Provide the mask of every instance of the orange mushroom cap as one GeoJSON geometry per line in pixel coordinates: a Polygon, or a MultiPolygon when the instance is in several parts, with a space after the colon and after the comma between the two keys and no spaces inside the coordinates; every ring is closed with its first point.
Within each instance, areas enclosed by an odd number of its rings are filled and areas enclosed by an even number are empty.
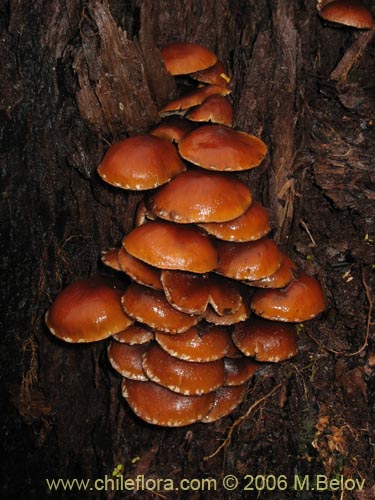
{"type": "Polygon", "coordinates": [[[124,377],[135,380],[147,381],[148,379],[143,370],[142,365],[142,357],[148,348],[149,346],[144,344],[134,345],[129,345],[115,341],[111,341],[108,347],[108,357],[111,365],[115,371],[116,371],[124,377]]]}
{"type": "Polygon", "coordinates": [[[230,414],[243,400],[245,396],[247,388],[247,384],[243,384],[235,387],[221,387],[215,391],[215,399],[213,404],[206,416],[202,419],[202,423],[211,423],[230,414]]]}
{"type": "Polygon", "coordinates": [[[218,85],[226,87],[230,83],[230,78],[227,73],[222,63],[218,60],[214,65],[204,70],[189,75],[194,79],[204,83],[218,85]]]}
{"type": "Polygon", "coordinates": [[[131,345],[140,344],[144,344],[149,342],[155,338],[153,332],[144,325],[136,324],[132,324],[124,330],[120,332],[113,335],[114,339],[119,342],[124,343],[131,345]]]}
{"type": "Polygon", "coordinates": [[[287,285],[296,277],[298,268],[296,264],[284,253],[282,251],[282,259],[281,266],[277,269],[275,273],[259,280],[248,281],[244,281],[244,283],[250,285],[248,286],[263,288],[283,288],[287,285]]]}
{"type": "Polygon", "coordinates": [[[182,360],[172,356],[159,346],[155,344],[143,355],[143,368],[149,379],[175,392],[186,395],[197,395],[206,394],[214,390],[223,385],[224,381],[224,364],[222,359],[208,362],[195,362],[182,360]]]}
{"type": "Polygon", "coordinates": [[[261,238],[270,232],[271,229],[269,221],[269,215],[267,210],[258,202],[253,202],[251,206],[241,215],[238,217],[226,222],[217,223],[213,222],[209,223],[201,223],[198,225],[208,233],[219,239],[228,241],[239,242],[253,241],[261,238]]]}
{"type": "Polygon", "coordinates": [[[214,95],[218,95],[225,96],[231,93],[230,89],[221,86],[215,85],[205,85],[205,86],[195,89],[180,97],[168,102],[160,111],[161,114],[186,110],[199,105],[203,103],[208,97],[214,95]]]}
{"type": "Polygon", "coordinates": [[[254,356],[257,361],[268,362],[280,362],[296,355],[298,351],[297,336],[295,326],[291,324],[281,323],[274,321],[268,321],[261,318],[255,318],[251,317],[247,321],[235,326],[234,332],[232,338],[236,346],[247,356],[254,356]]]}
{"type": "Polygon", "coordinates": [[[156,331],[155,339],[164,350],[174,357],[188,361],[201,362],[208,362],[223,358],[228,350],[229,342],[229,336],[227,332],[224,328],[214,326],[203,329],[203,331],[199,331],[197,327],[193,327],[186,332],[173,336],[156,331]]]}
{"type": "Polygon", "coordinates": [[[221,173],[192,169],[181,174],[149,196],[147,203],[154,214],[160,218],[180,223],[217,222],[227,221],[242,215],[251,204],[252,198],[249,188],[234,176],[221,173]]]}
{"type": "Polygon", "coordinates": [[[155,267],[162,269],[168,269],[183,270],[198,273],[205,273],[210,271],[216,267],[218,263],[218,257],[216,249],[210,239],[194,226],[177,224],[163,221],[155,221],[146,223],[132,230],[129,234],[125,236],[122,243],[125,249],[133,256],[155,267]]]}
{"type": "Polygon", "coordinates": [[[218,240],[216,245],[219,257],[219,266],[215,268],[216,272],[230,278],[241,280],[257,280],[273,274],[280,267],[282,259],[282,255],[277,246],[271,239],[263,238],[255,241],[236,243],[218,240]]]}
{"type": "Polygon", "coordinates": [[[145,382],[123,379],[122,386],[122,394],[131,408],[137,416],[150,424],[169,427],[178,427],[188,425],[200,420],[207,414],[213,403],[215,396],[214,392],[198,396],[187,396],[179,394],[150,381],[145,382]]]}
{"type": "Polygon", "coordinates": [[[217,62],[217,56],[210,50],[198,44],[189,42],[174,42],[166,45],[161,49],[161,56],[168,72],[172,75],[183,75],[192,73],[209,68],[217,62]]]}
{"type": "Polygon", "coordinates": [[[150,134],[159,137],[169,140],[170,142],[179,143],[182,138],[190,132],[195,129],[195,125],[190,121],[184,118],[174,115],[166,117],[162,120],[160,124],[150,131],[150,134]]]}
{"type": "Polygon", "coordinates": [[[225,386],[236,386],[241,385],[247,382],[262,365],[246,356],[234,358],[224,358],[225,374],[225,386]]]}
{"type": "Polygon", "coordinates": [[[127,328],[133,321],[124,312],[121,306],[121,297],[123,293],[123,288],[118,287],[117,282],[108,278],[92,277],[82,279],[66,287],[57,297],[47,312],[46,317],[46,324],[52,334],[64,341],[74,343],[82,343],[102,340],[127,328]]]}
{"type": "Polygon", "coordinates": [[[359,1],[355,0],[334,0],[326,5],[319,11],[319,15],[326,20],[335,23],[362,29],[372,29],[374,26],[374,19],[370,10],[359,1]]]}
{"type": "Polygon", "coordinates": [[[233,122],[233,106],[223,95],[211,95],[204,100],[200,105],[190,110],[186,115],[186,119],[196,122],[208,122],[225,125],[231,127],[233,122]]]}
{"type": "Polygon", "coordinates": [[[163,289],[160,279],[160,270],[154,267],[149,265],[133,256],[126,251],[124,247],[118,250],[118,259],[121,270],[129,276],[135,281],[140,284],[159,290],[163,289]]]}
{"type": "Polygon", "coordinates": [[[119,263],[118,257],[118,253],[119,249],[117,248],[110,248],[112,249],[105,250],[102,252],[101,257],[101,261],[107,266],[115,270],[120,271],[121,271],[121,267],[119,263]]]}
{"type": "Polygon", "coordinates": [[[181,160],[175,148],[168,140],[150,135],[137,135],[123,140],[116,143],[109,148],[98,168],[98,172],[104,181],[110,184],[124,189],[137,190],[144,190],[151,189],[166,183],[175,176],[185,170],[185,166],[181,160]]]}
{"type": "Polygon", "coordinates": [[[251,303],[251,308],[255,314],[264,318],[272,320],[290,322],[302,322],[311,319],[324,311],[326,305],[324,295],[321,287],[318,281],[314,278],[302,272],[298,277],[292,280],[285,288],[279,289],[258,289],[254,294],[251,303]]]}
{"type": "Polygon", "coordinates": [[[181,156],[190,162],[203,168],[211,170],[230,171],[241,171],[257,167],[263,160],[267,152],[267,148],[264,142],[260,139],[244,132],[234,130],[228,127],[221,125],[206,125],[198,128],[185,136],[180,142],[178,147],[181,156]]]}
{"type": "Polygon", "coordinates": [[[206,310],[203,317],[208,323],[212,323],[216,325],[221,325],[223,326],[228,325],[232,325],[245,320],[249,316],[250,312],[246,304],[242,302],[238,310],[227,314],[219,314],[211,308],[209,306],[206,310]]]}
{"type": "Polygon", "coordinates": [[[199,322],[199,317],[186,314],[173,308],[166,299],[162,292],[155,290],[133,283],[127,289],[121,299],[122,305],[125,311],[130,317],[155,329],[172,334],[181,333],[187,330],[199,322]]]}

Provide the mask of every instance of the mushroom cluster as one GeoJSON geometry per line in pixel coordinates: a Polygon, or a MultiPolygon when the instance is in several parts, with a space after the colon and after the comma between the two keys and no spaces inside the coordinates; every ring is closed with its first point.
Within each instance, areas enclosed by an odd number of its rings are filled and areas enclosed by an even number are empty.
{"type": "Polygon", "coordinates": [[[198,421],[209,423],[229,414],[244,398],[248,381],[263,364],[279,362],[295,356],[298,350],[295,324],[311,319],[324,311],[325,302],[321,286],[316,279],[300,270],[292,260],[280,250],[270,236],[271,229],[268,211],[253,198],[249,188],[234,173],[257,167],[267,154],[267,147],[260,138],[232,128],[233,108],[226,96],[230,93],[228,76],[222,64],[212,52],[200,45],[189,43],[171,43],[162,49],[162,58],[170,74],[198,82],[190,92],[163,107],[160,124],[148,134],[126,138],[109,148],[98,168],[99,175],[106,182],[121,189],[144,191],[144,196],[137,208],[134,228],[124,236],[120,247],[102,251],[102,263],[127,277],[126,285],[116,279],[94,277],[80,280],[64,289],[47,311],[46,322],[52,334],[67,342],[92,342],[110,338],[108,352],[109,363],[122,377],[122,394],[135,414],[148,423],[164,426],[184,426],[198,421]]]}

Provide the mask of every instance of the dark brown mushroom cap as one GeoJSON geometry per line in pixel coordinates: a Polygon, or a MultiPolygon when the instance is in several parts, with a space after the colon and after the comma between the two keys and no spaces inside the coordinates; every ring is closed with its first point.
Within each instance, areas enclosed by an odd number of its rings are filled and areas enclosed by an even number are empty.
{"type": "Polygon", "coordinates": [[[161,269],[168,269],[183,270],[198,273],[205,273],[211,271],[217,266],[218,260],[217,252],[213,244],[207,236],[194,226],[177,224],[163,221],[156,221],[144,224],[134,229],[127,235],[123,238],[123,246],[133,256],[151,265],[161,269]]]}
{"type": "Polygon", "coordinates": [[[229,336],[227,332],[224,328],[214,326],[206,328],[202,331],[194,327],[183,333],[173,336],[159,332],[155,332],[155,339],[164,350],[174,357],[188,361],[199,362],[208,362],[223,358],[228,350],[229,342],[229,336]]]}
{"type": "Polygon", "coordinates": [[[101,261],[107,266],[115,270],[120,271],[121,271],[121,267],[118,260],[118,253],[119,249],[117,248],[110,248],[112,249],[105,250],[102,252],[101,257],[101,261]]]}
{"type": "Polygon", "coordinates": [[[125,250],[125,248],[120,248],[118,252],[118,260],[122,271],[124,272],[136,282],[142,285],[158,290],[162,290],[163,288],[160,279],[160,270],[134,257],[125,250]]]}
{"type": "Polygon", "coordinates": [[[150,132],[150,134],[159,137],[169,140],[170,142],[179,143],[182,138],[190,132],[195,129],[195,125],[190,121],[182,117],[174,115],[165,118],[153,129],[150,132]]]}
{"type": "Polygon", "coordinates": [[[256,361],[269,362],[280,362],[296,355],[298,351],[297,338],[295,325],[251,317],[246,321],[235,326],[232,338],[235,344],[245,355],[255,357],[256,361]]]}
{"type": "Polygon", "coordinates": [[[149,342],[154,339],[154,334],[149,328],[144,325],[134,323],[128,327],[124,330],[112,336],[117,342],[125,343],[131,345],[140,344],[144,344],[149,342]]]}
{"type": "Polygon", "coordinates": [[[233,387],[225,386],[227,387],[221,387],[215,391],[215,399],[213,404],[207,415],[202,419],[202,423],[211,423],[230,414],[243,400],[245,396],[247,388],[247,384],[237,386],[233,387]]]}
{"type": "Polygon", "coordinates": [[[216,245],[219,257],[219,264],[215,269],[216,272],[230,278],[240,280],[258,280],[271,275],[281,266],[282,256],[277,246],[271,239],[263,238],[255,241],[235,243],[224,241],[217,241],[216,245]]]}
{"type": "Polygon", "coordinates": [[[178,147],[181,156],[188,161],[205,169],[223,171],[241,171],[250,169],[258,166],[264,158],[267,152],[267,148],[264,142],[260,139],[252,135],[221,125],[206,125],[198,128],[185,136],[180,142],[178,147]]]}
{"type": "Polygon", "coordinates": [[[175,176],[184,171],[186,167],[181,160],[174,146],[168,140],[150,135],[139,135],[124,139],[112,145],[108,150],[98,168],[98,172],[104,181],[114,186],[125,189],[136,190],[145,190],[154,188],[166,183],[175,176]]]}
{"type": "Polygon", "coordinates": [[[162,292],[133,283],[127,289],[121,299],[122,305],[126,313],[135,320],[157,330],[171,334],[182,333],[198,323],[199,317],[186,314],[179,311],[172,307],[166,299],[162,292]]]}
{"type": "Polygon", "coordinates": [[[205,231],[219,239],[234,242],[240,242],[253,241],[261,238],[268,234],[271,230],[268,211],[258,202],[253,202],[249,208],[240,216],[229,221],[220,223],[202,223],[198,225],[205,230],[205,231]]]}
{"type": "Polygon", "coordinates": [[[194,79],[200,82],[210,84],[218,85],[226,87],[230,83],[230,78],[227,73],[221,61],[218,60],[214,65],[204,70],[199,71],[190,75],[194,79]]]}
{"type": "Polygon", "coordinates": [[[326,5],[319,11],[319,15],[326,20],[335,23],[362,29],[372,29],[374,26],[374,19],[370,10],[359,1],[355,0],[334,0],[326,5]]]}
{"type": "Polygon", "coordinates": [[[246,284],[253,287],[266,288],[283,288],[289,284],[297,275],[298,267],[286,254],[282,252],[282,261],[281,265],[274,274],[271,275],[259,280],[244,282],[246,284]]]}
{"type": "Polygon", "coordinates": [[[147,203],[152,212],[160,218],[179,223],[220,222],[231,220],[243,214],[252,203],[252,197],[249,188],[242,182],[234,176],[216,172],[205,171],[198,169],[191,169],[178,176],[149,196],[147,203]]]}
{"type": "Polygon", "coordinates": [[[224,96],[215,94],[208,97],[198,106],[190,110],[186,115],[186,119],[196,122],[207,122],[225,125],[231,127],[233,123],[233,106],[224,96]]]}
{"type": "Polygon", "coordinates": [[[108,358],[113,369],[123,376],[130,379],[146,381],[148,379],[143,370],[142,365],[142,357],[148,348],[148,345],[144,344],[134,345],[129,345],[115,341],[111,341],[108,347],[108,358]]]}
{"type": "Polygon", "coordinates": [[[150,381],[145,382],[123,379],[122,386],[122,393],[130,407],[138,417],[150,424],[169,427],[179,427],[191,424],[202,419],[209,411],[215,398],[215,392],[198,396],[187,396],[179,394],[150,381]]]}
{"type": "Polygon", "coordinates": [[[155,344],[143,355],[143,368],[149,379],[175,392],[186,395],[197,395],[206,394],[213,391],[224,384],[224,364],[222,359],[203,363],[201,362],[185,361],[172,356],[159,346],[155,344]]]}
{"type": "Polygon", "coordinates": [[[170,112],[174,112],[186,110],[199,105],[203,103],[208,97],[214,95],[218,95],[225,96],[231,93],[230,89],[221,86],[213,85],[207,85],[193,90],[184,95],[183,96],[168,102],[160,111],[162,115],[170,112]]]}
{"type": "Polygon", "coordinates": [[[254,294],[251,303],[251,309],[257,315],[267,319],[279,321],[292,322],[302,322],[313,318],[324,311],[326,306],[323,291],[318,281],[314,278],[302,272],[298,277],[292,280],[285,288],[279,289],[258,289],[254,294]]]}
{"type": "Polygon", "coordinates": [[[161,56],[168,72],[172,75],[185,75],[206,69],[214,65],[217,61],[217,57],[213,52],[199,44],[188,42],[174,42],[166,45],[161,49],[161,56]]]}
{"type": "Polygon", "coordinates": [[[65,288],[57,297],[46,314],[46,324],[52,334],[64,341],[74,343],[82,343],[102,340],[126,328],[134,322],[126,315],[121,306],[121,297],[124,291],[118,286],[117,282],[108,278],[92,277],[79,280],[65,288]]]}
{"type": "Polygon", "coordinates": [[[235,358],[224,358],[225,374],[225,386],[236,386],[241,385],[247,382],[262,365],[246,356],[235,358]]]}

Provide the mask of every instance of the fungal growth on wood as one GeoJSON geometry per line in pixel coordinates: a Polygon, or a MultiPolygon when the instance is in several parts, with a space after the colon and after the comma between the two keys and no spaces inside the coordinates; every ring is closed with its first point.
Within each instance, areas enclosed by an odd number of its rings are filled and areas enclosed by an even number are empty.
{"type": "Polygon", "coordinates": [[[103,181],[122,189],[143,191],[144,197],[137,212],[135,227],[123,237],[121,246],[103,251],[102,262],[126,284],[95,278],[83,279],[63,290],[47,312],[46,323],[52,333],[67,342],[92,342],[110,338],[108,357],[113,368],[122,378],[122,394],[135,414],[148,423],[163,426],[183,426],[198,422],[211,423],[231,413],[244,399],[248,382],[256,371],[267,364],[284,361],[296,355],[298,350],[295,324],[315,317],[325,310],[325,299],[319,282],[299,268],[272,240],[268,211],[252,197],[251,190],[235,174],[259,166],[267,154],[267,146],[259,137],[232,128],[232,105],[226,96],[230,93],[228,76],[222,64],[212,52],[196,44],[175,43],[163,48],[161,52],[167,71],[173,76],[187,75],[198,85],[193,92],[161,110],[162,122],[148,134],[126,138],[110,147],[97,170],[103,181]]]}

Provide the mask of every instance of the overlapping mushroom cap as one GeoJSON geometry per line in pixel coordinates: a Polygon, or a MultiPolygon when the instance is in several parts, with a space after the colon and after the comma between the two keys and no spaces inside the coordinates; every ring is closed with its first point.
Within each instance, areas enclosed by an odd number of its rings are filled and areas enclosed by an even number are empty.
{"type": "Polygon", "coordinates": [[[217,62],[217,57],[213,52],[199,44],[188,42],[174,42],[166,45],[161,49],[161,55],[168,72],[172,75],[184,75],[207,69],[212,66],[217,62]]]}
{"type": "Polygon", "coordinates": [[[267,152],[267,148],[264,142],[260,139],[245,132],[237,131],[222,125],[206,125],[198,128],[185,136],[179,143],[179,152],[182,157],[192,163],[206,169],[224,171],[240,171],[250,169],[259,165],[263,160],[267,152]]]}
{"type": "Polygon", "coordinates": [[[175,176],[184,171],[185,167],[174,146],[166,139],[150,135],[138,135],[136,136],[124,139],[112,145],[108,150],[98,168],[98,172],[104,181],[112,185],[123,189],[140,190],[146,190],[151,189],[166,183],[175,176]]]}
{"type": "Polygon", "coordinates": [[[319,15],[326,20],[334,23],[357,28],[360,29],[370,29],[374,27],[374,19],[370,10],[357,0],[335,0],[328,3],[319,11],[319,15]]]}
{"type": "Polygon", "coordinates": [[[65,288],[55,300],[46,314],[46,324],[53,335],[67,342],[82,343],[103,340],[118,332],[122,331],[132,324],[133,320],[128,317],[121,306],[121,298],[123,291],[114,280],[98,277],[92,277],[79,280],[65,288]]]}

